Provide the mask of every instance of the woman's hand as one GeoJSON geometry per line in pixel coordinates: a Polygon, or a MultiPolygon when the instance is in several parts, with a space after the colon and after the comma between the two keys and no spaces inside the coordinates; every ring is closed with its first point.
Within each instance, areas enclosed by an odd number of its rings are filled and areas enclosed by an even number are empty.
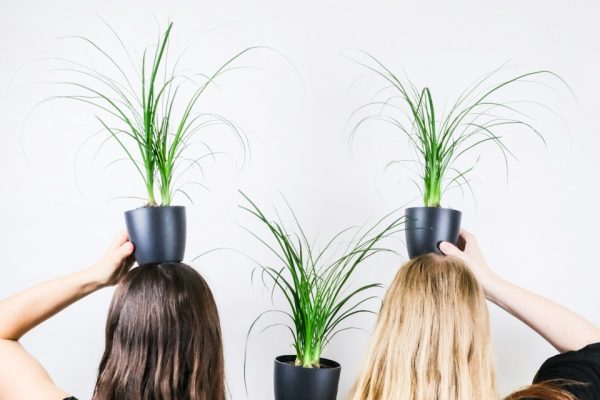
{"type": "Polygon", "coordinates": [[[115,239],[104,256],[93,266],[65,276],[51,280],[18,293],[6,299],[0,301],[0,339],[17,341],[28,331],[66,307],[102,287],[116,284],[119,280],[132,266],[133,245],[129,241],[126,233],[122,232],[115,239]]]}
{"type": "Polygon", "coordinates": [[[464,262],[472,271],[481,285],[488,300],[494,303],[525,323],[541,335],[558,350],[562,352],[579,349],[591,343],[596,343],[600,341],[600,329],[584,318],[556,303],[535,294],[525,289],[497,277],[487,264],[480,250],[475,237],[465,230],[461,230],[458,247],[446,242],[440,243],[440,249],[444,254],[456,257],[464,262]]]}
{"type": "Polygon", "coordinates": [[[453,256],[464,262],[471,269],[487,296],[489,293],[492,285],[496,283],[499,279],[495,273],[490,269],[479,247],[476,237],[468,231],[461,229],[458,243],[458,247],[448,242],[441,242],[439,246],[440,250],[446,255],[453,256]]]}
{"type": "Polygon", "coordinates": [[[134,245],[130,242],[126,231],[123,231],[117,235],[103,257],[95,264],[87,270],[92,281],[100,287],[111,286],[117,284],[122,277],[130,270],[134,262],[132,255],[134,250],[134,245]]]}
{"type": "MultiPolygon", "coordinates": [[[[25,333],[71,304],[101,287],[116,284],[132,265],[133,244],[129,242],[126,232],[122,232],[115,239],[104,256],[91,267],[41,284],[18,293],[6,299],[0,301],[0,399],[58,399],[67,397],[67,393],[57,387],[39,362],[25,351],[18,341],[25,333]]],[[[65,258],[69,255],[68,248],[65,248],[65,258]]]]}

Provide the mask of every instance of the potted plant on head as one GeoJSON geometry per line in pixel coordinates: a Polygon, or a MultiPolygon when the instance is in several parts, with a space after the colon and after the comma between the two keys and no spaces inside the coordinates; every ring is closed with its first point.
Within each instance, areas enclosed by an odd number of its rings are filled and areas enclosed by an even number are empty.
{"type": "MultiPolygon", "coordinates": [[[[565,82],[551,71],[541,70],[522,74],[489,86],[484,87],[497,70],[479,80],[461,94],[447,113],[440,115],[430,89],[426,87],[420,89],[408,79],[401,80],[373,56],[366,54],[375,65],[360,63],[385,81],[386,86],[380,93],[385,95],[385,100],[376,100],[358,108],[356,112],[377,106],[379,112],[362,117],[355,125],[351,134],[352,139],[359,128],[367,121],[375,119],[391,123],[408,137],[408,141],[415,151],[416,159],[407,161],[418,165],[420,177],[420,188],[424,206],[407,208],[405,212],[406,220],[406,245],[410,259],[429,252],[440,253],[438,246],[440,242],[445,241],[457,244],[461,222],[461,211],[442,207],[442,196],[446,189],[455,186],[470,185],[466,175],[473,170],[477,161],[468,168],[461,169],[456,165],[459,159],[486,143],[494,144],[504,157],[505,165],[508,166],[508,155],[513,155],[504,143],[501,130],[520,128],[535,134],[545,143],[544,137],[530,123],[524,120],[525,115],[517,106],[521,103],[538,103],[523,101],[503,102],[495,99],[495,95],[518,82],[526,82],[535,76],[548,75],[565,82]],[[388,94],[385,90],[392,90],[395,94],[388,94]]],[[[405,162],[393,161],[389,164],[405,162]]]]}
{"type": "Polygon", "coordinates": [[[368,258],[385,250],[379,242],[399,231],[404,217],[394,219],[387,215],[365,231],[361,230],[346,244],[342,255],[333,256],[332,250],[344,242],[336,243],[349,229],[344,230],[333,237],[320,251],[316,251],[309,241],[292,211],[297,230],[293,233],[288,231],[283,223],[270,220],[247,196],[242,193],[250,206],[240,206],[251,213],[265,226],[275,242],[273,246],[252,231],[247,230],[269,249],[277,257],[277,265],[259,265],[264,280],[271,279],[273,292],[280,291],[290,310],[269,310],[261,314],[250,326],[248,337],[262,317],[269,313],[285,314],[290,320],[291,325],[285,324],[291,333],[295,354],[275,357],[274,386],[275,400],[336,400],[341,367],[337,362],[321,357],[322,353],[327,344],[340,332],[351,329],[342,325],[347,319],[358,314],[372,312],[364,308],[366,302],[377,297],[369,294],[372,289],[379,288],[380,284],[372,283],[355,288],[351,288],[350,279],[360,264],[368,258]]]}
{"type": "Polygon", "coordinates": [[[179,193],[192,200],[177,181],[184,173],[195,167],[201,168],[199,161],[215,154],[203,141],[192,140],[203,128],[217,124],[224,124],[238,136],[244,155],[247,148],[245,138],[233,123],[216,114],[196,112],[198,101],[209,85],[218,77],[227,70],[232,62],[252,48],[248,48],[238,53],[224,63],[211,75],[197,74],[192,78],[179,74],[176,69],[179,58],[172,69],[168,69],[166,60],[169,41],[173,24],[169,23],[165,33],[161,35],[149,58],[147,49],[142,53],[139,79],[139,85],[134,85],[121,66],[106,52],[93,42],[85,38],[77,37],[90,44],[117,73],[120,78],[114,79],[103,73],[78,63],[68,61],[72,67],[65,70],[77,73],[91,82],[62,82],[72,87],[82,90],[84,94],[68,95],[59,97],[80,101],[96,107],[102,113],[97,118],[105,133],[118,144],[144,183],[147,197],[143,207],[125,212],[126,226],[131,240],[135,247],[135,258],[139,265],[168,261],[179,262],[184,258],[186,239],[186,222],[185,207],[171,205],[174,195],[179,193]],[[194,145],[201,145],[209,150],[193,155],[194,145]],[[188,96],[180,103],[183,92],[188,96]],[[160,201],[155,195],[158,190],[160,201]]]}

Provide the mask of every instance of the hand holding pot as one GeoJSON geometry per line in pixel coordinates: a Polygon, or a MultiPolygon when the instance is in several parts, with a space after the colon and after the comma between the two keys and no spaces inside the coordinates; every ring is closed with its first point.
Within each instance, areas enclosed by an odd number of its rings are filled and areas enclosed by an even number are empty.
{"type": "Polygon", "coordinates": [[[446,242],[440,243],[440,249],[444,254],[456,257],[463,261],[472,271],[483,288],[486,296],[489,300],[522,321],[541,335],[560,352],[578,350],[590,344],[600,342],[600,328],[572,311],[552,301],[502,279],[497,276],[488,266],[477,243],[475,236],[461,229],[458,247],[446,242]]]}
{"type": "Polygon", "coordinates": [[[439,246],[440,250],[446,255],[453,256],[464,262],[474,274],[488,297],[492,284],[499,279],[489,267],[482,253],[475,236],[466,230],[461,228],[458,243],[458,247],[448,242],[441,242],[439,246]]]}
{"type": "Polygon", "coordinates": [[[117,235],[103,257],[97,263],[90,267],[88,271],[99,286],[111,286],[117,284],[120,279],[130,270],[134,262],[132,255],[134,250],[134,245],[130,242],[126,231],[123,231],[117,235]]]}

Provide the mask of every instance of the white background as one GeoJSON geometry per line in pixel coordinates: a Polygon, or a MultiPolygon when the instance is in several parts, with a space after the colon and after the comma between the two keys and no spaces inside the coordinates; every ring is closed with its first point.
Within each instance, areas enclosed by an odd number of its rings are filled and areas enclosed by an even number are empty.
{"type": "MultiPolygon", "coordinates": [[[[266,262],[270,255],[242,227],[266,233],[237,206],[243,201],[237,190],[242,188],[271,214],[275,205],[288,220],[280,190],[289,199],[309,235],[322,240],[347,226],[361,224],[408,203],[419,206],[419,195],[402,169],[382,171],[388,161],[406,154],[406,140],[383,123],[366,125],[351,156],[347,147],[347,119],[355,108],[369,101],[382,82],[359,78],[366,71],[344,56],[361,57],[355,50],[368,50],[401,75],[403,68],[419,86],[429,85],[443,109],[474,79],[508,61],[504,76],[537,69],[550,69],[566,79],[577,95],[578,102],[556,81],[546,81],[554,90],[522,85],[505,92],[505,99],[529,99],[544,102],[559,115],[533,108],[533,119],[548,141],[547,149],[531,135],[515,132],[506,140],[519,160],[511,160],[508,183],[500,154],[492,147],[480,148],[481,161],[472,179],[477,201],[457,190],[446,195],[444,205],[464,210],[464,225],[477,234],[491,265],[504,277],[554,299],[600,324],[597,224],[600,220],[597,204],[600,136],[597,125],[600,81],[599,4],[581,1],[412,1],[202,1],[86,1],[29,2],[2,0],[0,7],[0,178],[1,297],[42,281],[92,264],[123,224],[122,212],[141,205],[138,200],[110,200],[120,196],[144,196],[142,185],[125,162],[105,169],[107,163],[122,156],[118,148],[109,146],[91,163],[97,144],[77,149],[98,127],[90,108],[64,101],[45,103],[27,116],[36,103],[51,95],[66,94],[66,88],[43,83],[57,80],[51,69],[58,65],[42,58],[63,57],[87,63],[94,62],[93,52],[76,40],[54,40],[65,35],[85,35],[117,55],[120,47],[98,16],[113,24],[137,60],[169,18],[174,22],[172,55],[193,43],[183,64],[208,73],[233,52],[252,45],[267,45],[285,54],[294,64],[302,80],[283,58],[267,51],[255,51],[239,64],[267,70],[243,69],[224,76],[200,103],[203,110],[221,112],[247,129],[253,156],[241,170],[236,143],[215,132],[210,143],[234,157],[206,163],[206,178],[192,176],[211,189],[194,191],[195,206],[180,197],[177,202],[188,206],[189,236],[186,259],[211,249],[227,246],[266,262]]],[[[233,399],[272,399],[272,358],[291,351],[287,332],[275,329],[252,337],[249,344],[249,395],[245,394],[242,371],[246,332],[253,319],[270,305],[268,293],[249,281],[253,263],[232,251],[217,251],[193,263],[211,284],[220,310],[224,337],[228,385],[233,399]]],[[[22,342],[44,364],[57,384],[80,398],[90,398],[103,345],[103,328],[112,290],[106,289],[81,301],[27,335],[22,342]]],[[[542,361],[555,352],[546,342],[518,321],[490,305],[500,392],[504,394],[529,382],[542,361]]],[[[346,395],[361,364],[369,335],[357,331],[340,336],[323,353],[343,364],[340,398],[346,395]]],[[[355,278],[356,283],[379,281],[388,283],[406,257],[401,238],[387,243],[401,254],[372,259],[355,278]]],[[[371,330],[373,318],[356,319],[353,324],[371,330]]]]}

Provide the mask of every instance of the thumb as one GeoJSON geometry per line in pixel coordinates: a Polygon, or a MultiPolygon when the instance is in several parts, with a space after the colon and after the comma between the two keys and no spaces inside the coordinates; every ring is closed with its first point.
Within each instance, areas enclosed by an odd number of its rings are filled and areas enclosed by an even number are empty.
{"type": "Polygon", "coordinates": [[[120,245],[117,252],[122,258],[125,258],[129,256],[133,253],[134,249],[133,245],[130,241],[126,241],[126,242],[120,245]]]}
{"type": "Polygon", "coordinates": [[[129,241],[128,234],[127,232],[124,228],[119,234],[115,236],[112,243],[110,248],[115,249],[117,249],[129,241]]]}
{"type": "Polygon", "coordinates": [[[446,255],[454,256],[459,258],[463,258],[464,254],[460,249],[451,243],[449,242],[441,241],[438,247],[441,251],[446,255]]]}

